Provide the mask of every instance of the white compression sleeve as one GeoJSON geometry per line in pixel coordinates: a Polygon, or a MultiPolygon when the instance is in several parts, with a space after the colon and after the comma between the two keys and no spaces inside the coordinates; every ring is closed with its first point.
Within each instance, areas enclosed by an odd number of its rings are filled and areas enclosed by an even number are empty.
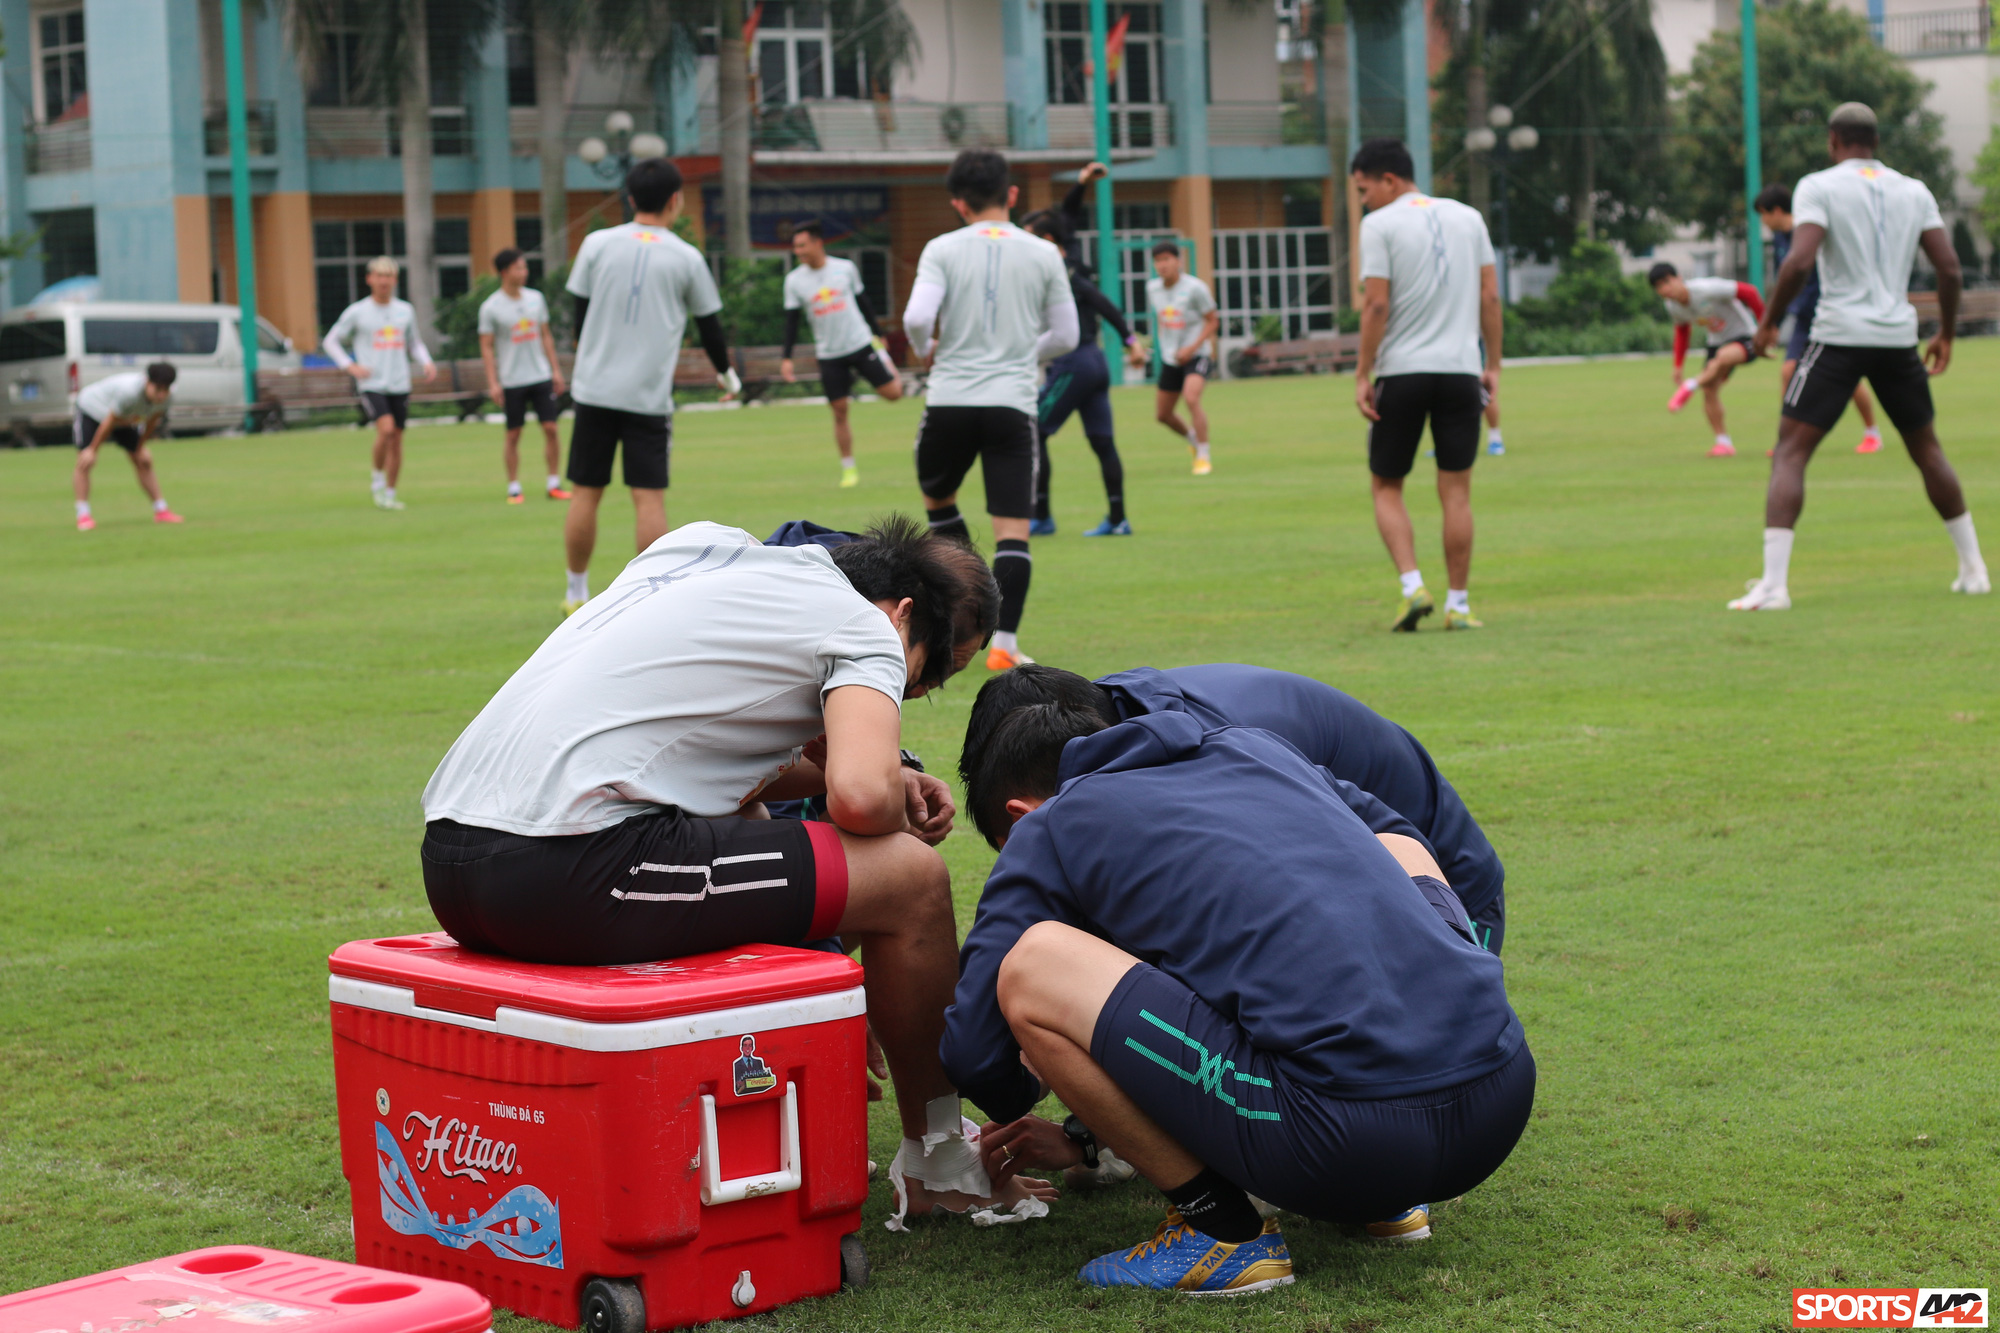
{"type": "Polygon", "coordinates": [[[331,331],[322,342],[323,349],[336,366],[345,369],[353,363],[353,359],[331,331]]]}
{"type": "Polygon", "coordinates": [[[914,285],[904,315],[904,331],[910,342],[912,354],[919,358],[929,355],[934,327],[945,297],[944,286],[926,281],[914,285]]]}
{"type": "Polygon", "coordinates": [[[1073,298],[1066,292],[1058,302],[1052,302],[1044,311],[1049,326],[1036,343],[1037,362],[1046,362],[1075,349],[1078,344],[1080,335],[1078,315],[1073,298]]]}

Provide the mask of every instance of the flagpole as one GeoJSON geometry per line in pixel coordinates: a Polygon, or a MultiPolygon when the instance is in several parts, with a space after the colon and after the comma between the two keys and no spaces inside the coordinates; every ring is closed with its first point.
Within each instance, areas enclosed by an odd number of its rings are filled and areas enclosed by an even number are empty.
{"type": "MultiPolygon", "coordinates": [[[[1106,0],[1091,0],[1089,5],[1095,157],[1108,168],[1111,160],[1111,141],[1106,0]]],[[[1095,183],[1095,207],[1098,238],[1100,284],[1120,311],[1124,309],[1122,273],[1113,233],[1113,190],[1108,172],[1095,183]]]]}
{"type": "Polygon", "coordinates": [[[227,128],[231,173],[232,218],[237,271],[246,431],[254,429],[257,415],[249,409],[258,402],[257,382],[258,366],[255,265],[250,179],[247,158],[247,122],[241,0],[222,0],[227,128]]]}

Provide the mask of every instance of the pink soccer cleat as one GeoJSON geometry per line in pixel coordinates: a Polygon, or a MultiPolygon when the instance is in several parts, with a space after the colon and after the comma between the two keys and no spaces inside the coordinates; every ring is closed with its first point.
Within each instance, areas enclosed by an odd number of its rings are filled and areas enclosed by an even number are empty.
{"type": "Polygon", "coordinates": [[[179,524],[185,522],[184,518],[171,510],[156,510],[153,516],[155,523],[168,524],[179,524]]]}
{"type": "Polygon", "coordinates": [[[1879,430],[1871,429],[1866,431],[1856,448],[1857,454],[1872,454],[1880,452],[1884,446],[1879,430]]]}
{"type": "Polygon", "coordinates": [[[1676,389],[1670,398],[1667,407],[1670,412],[1677,412],[1683,408],[1692,396],[1696,387],[1696,382],[1691,380],[1683,383],[1676,389]]]}
{"type": "Polygon", "coordinates": [[[76,524],[77,530],[85,532],[94,530],[96,524],[93,516],[87,514],[76,517],[76,524]]]}
{"type": "Polygon", "coordinates": [[[1717,441],[1708,452],[1707,456],[1711,458],[1732,457],[1736,456],[1736,451],[1732,443],[1717,441]]]}

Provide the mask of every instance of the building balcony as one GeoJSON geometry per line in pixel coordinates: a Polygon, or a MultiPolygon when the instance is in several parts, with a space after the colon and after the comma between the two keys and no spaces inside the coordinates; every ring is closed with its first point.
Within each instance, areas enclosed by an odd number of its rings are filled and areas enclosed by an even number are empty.
{"type": "MultiPolygon", "coordinates": [[[[566,154],[574,154],[578,145],[588,137],[605,138],[605,118],[613,111],[622,110],[633,116],[634,132],[665,133],[654,107],[648,105],[576,104],[565,109],[562,118],[561,140],[566,154]]],[[[533,106],[509,108],[510,153],[516,157],[538,157],[541,128],[541,111],[533,106]]],[[[713,154],[713,107],[704,104],[704,152],[713,154]]]]}
{"type": "Polygon", "coordinates": [[[1987,50],[1992,36],[1992,15],[1989,5],[1893,14],[1871,23],[1877,43],[1894,54],[1908,58],[1977,53],[1987,50]]]}
{"type": "Polygon", "coordinates": [[[24,133],[24,165],[28,175],[51,174],[88,170],[92,165],[92,145],[89,117],[77,118],[28,128],[24,133]]]}
{"type": "MultiPolygon", "coordinates": [[[[269,101],[246,102],[247,153],[252,156],[271,156],[277,153],[276,105],[269,101]]],[[[210,156],[226,156],[230,153],[226,102],[209,102],[204,109],[204,152],[210,156]]]]}
{"type": "MultiPolygon", "coordinates": [[[[1174,139],[1171,106],[1160,104],[1117,104],[1110,108],[1111,147],[1115,150],[1152,150],[1172,146],[1174,139]]],[[[1091,106],[1078,104],[1050,104],[1047,109],[1049,143],[1051,148],[1091,151],[1095,144],[1094,116],[1091,106]]]]}
{"type": "Polygon", "coordinates": [[[1212,102],[1208,109],[1209,142],[1212,147],[1319,145],[1326,143],[1326,123],[1324,110],[1318,99],[1306,98],[1297,100],[1265,102],[1212,102]]]}
{"type": "MultiPolygon", "coordinates": [[[[400,128],[395,110],[381,107],[334,107],[319,106],[306,108],[307,154],[313,158],[366,158],[399,157],[401,153],[400,128]]],[[[432,153],[438,157],[465,157],[472,152],[471,119],[463,107],[432,107],[431,112],[432,153]]]]}

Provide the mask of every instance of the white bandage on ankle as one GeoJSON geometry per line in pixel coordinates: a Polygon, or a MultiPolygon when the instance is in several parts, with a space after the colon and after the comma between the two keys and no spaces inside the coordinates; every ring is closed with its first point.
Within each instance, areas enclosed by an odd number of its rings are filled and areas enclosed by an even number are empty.
{"type": "Polygon", "coordinates": [[[992,1194],[991,1179],[982,1164],[978,1147],[979,1127],[961,1116],[957,1096],[935,1098],[926,1105],[926,1132],[921,1140],[904,1137],[888,1172],[898,1203],[895,1215],[886,1225],[890,1231],[901,1231],[908,1206],[907,1179],[915,1178],[933,1191],[954,1191],[985,1199],[992,1194]]]}

